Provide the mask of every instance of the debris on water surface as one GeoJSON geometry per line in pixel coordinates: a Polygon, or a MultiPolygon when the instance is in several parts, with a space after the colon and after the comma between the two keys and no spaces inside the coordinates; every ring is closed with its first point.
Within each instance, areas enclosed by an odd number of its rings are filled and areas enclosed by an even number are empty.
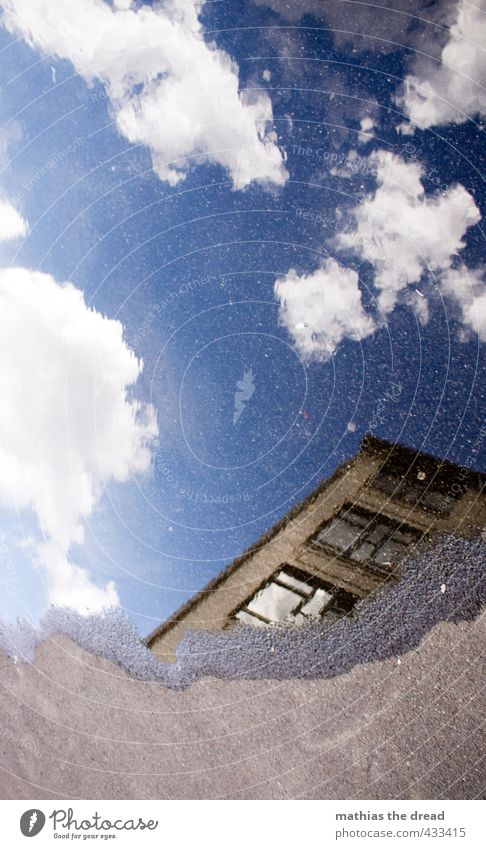
{"type": "Polygon", "coordinates": [[[329,629],[317,620],[303,627],[259,628],[245,626],[219,633],[187,631],[177,650],[177,664],[164,663],[145,645],[133,624],[122,610],[114,609],[96,615],[86,616],[67,609],[49,608],[37,629],[28,621],[19,621],[16,626],[5,624],[0,625],[0,647],[17,662],[34,662],[36,646],[53,635],[64,634],[86,650],[119,664],[131,676],[140,681],[157,681],[171,688],[184,688],[203,677],[233,678],[306,678],[333,677],[350,671],[354,666],[395,656],[400,666],[399,656],[418,646],[425,635],[440,621],[472,620],[486,602],[486,543],[481,535],[472,541],[448,536],[403,563],[401,579],[392,585],[384,586],[370,601],[361,601],[352,616],[345,616],[329,629]]]}

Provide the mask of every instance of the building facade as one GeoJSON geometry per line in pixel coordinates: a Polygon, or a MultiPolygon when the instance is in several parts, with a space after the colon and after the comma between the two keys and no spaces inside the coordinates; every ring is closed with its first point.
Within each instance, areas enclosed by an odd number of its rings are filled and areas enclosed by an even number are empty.
{"type": "Polygon", "coordinates": [[[185,630],[218,630],[237,627],[299,626],[317,618],[330,625],[344,615],[351,615],[356,603],[371,596],[384,583],[397,580],[400,575],[400,563],[420,545],[443,533],[453,532],[466,537],[475,535],[486,526],[486,503],[485,476],[403,447],[367,436],[354,459],[338,467],[335,474],[256,543],[147,638],[147,644],[162,660],[174,662],[176,648],[185,630]]]}

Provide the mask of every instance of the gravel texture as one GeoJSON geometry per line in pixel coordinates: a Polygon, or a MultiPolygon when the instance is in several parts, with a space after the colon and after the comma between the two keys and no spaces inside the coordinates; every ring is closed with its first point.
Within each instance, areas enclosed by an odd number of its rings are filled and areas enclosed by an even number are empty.
{"type": "Polygon", "coordinates": [[[356,619],[343,622],[326,632],[319,628],[246,630],[215,636],[189,634],[181,646],[178,665],[162,665],[145,647],[123,617],[113,613],[94,621],[53,610],[46,616],[41,634],[28,627],[2,630],[2,711],[0,789],[1,798],[371,798],[482,798],[486,787],[484,709],[484,663],[486,615],[480,613],[486,595],[485,542],[448,539],[406,566],[402,581],[361,608],[356,619]]]}

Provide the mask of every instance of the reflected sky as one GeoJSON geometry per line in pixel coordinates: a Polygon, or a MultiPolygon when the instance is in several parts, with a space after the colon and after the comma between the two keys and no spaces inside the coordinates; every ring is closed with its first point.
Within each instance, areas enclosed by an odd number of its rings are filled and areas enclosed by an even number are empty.
{"type": "MultiPolygon", "coordinates": [[[[206,43],[232,57],[248,104],[265,92],[273,109],[271,144],[281,152],[288,178],[234,184],[235,167],[203,155],[202,141],[185,159],[185,178],[173,185],[157,173],[147,140],[131,141],[119,129],[105,81],[76,72],[68,56],[28,43],[19,21],[0,30],[2,192],[29,223],[25,236],[0,243],[1,267],[17,266],[50,274],[56,282],[71,281],[96,313],[121,323],[126,346],[143,362],[143,371],[124,387],[129,403],[152,404],[158,426],[150,441],[150,463],[119,470],[95,455],[100,481],[76,521],[84,530],[69,537],[69,558],[101,588],[113,580],[120,603],[143,635],[150,631],[312,490],[344,460],[354,454],[366,432],[478,469],[484,469],[484,325],[482,300],[471,319],[471,297],[480,298],[483,187],[479,169],[484,131],[477,110],[460,123],[440,114],[435,125],[408,134],[396,129],[415,115],[416,103],[396,102],[402,79],[411,74],[416,56],[433,55],[435,69],[449,37],[434,3],[430,23],[417,19],[397,32],[396,14],[385,33],[379,11],[358,22],[357,36],[345,38],[350,13],[335,3],[325,19],[317,2],[302,3],[302,15],[290,14],[284,3],[205,3],[201,13],[206,43]],[[390,187],[373,154],[394,154],[404,165],[373,235],[383,235],[382,248],[344,244],[342,233],[355,234],[376,212],[365,203],[390,187]],[[396,286],[396,303],[387,307],[382,283],[401,250],[411,268],[417,252],[423,262],[416,281],[396,286]],[[295,314],[294,288],[324,269],[322,299],[311,290],[295,314]],[[425,238],[425,206],[444,230],[441,250],[425,238]],[[350,299],[339,314],[334,305],[355,280],[361,307],[350,299]],[[469,274],[470,297],[450,270],[469,274]],[[409,209],[419,179],[426,195],[409,209]],[[393,232],[394,211],[402,240],[393,232]],[[465,194],[450,197],[459,184],[465,194]]],[[[53,559],[43,565],[39,547],[53,542],[48,521],[40,522],[36,499],[21,504],[6,482],[1,491],[2,560],[5,576],[0,615],[37,617],[48,603],[53,559]]],[[[99,425],[105,391],[102,383],[66,390],[67,406],[58,413],[68,434],[86,410],[86,429],[99,425]]],[[[39,367],[45,379],[44,341],[28,355],[30,377],[39,367]]],[[[71,342],[77,332],[57,313],[52,325],[71,342]]],[[[123,420],[116,406],[108,410],[118,439],[123,420]]],[[[37,402],[30,391],[13,409],[22,411],[37,402]]],[[[89,326],[86,351],[98,332],[89,326]]],[[[18,5],[27,20],[30,14],[28,1],[18,5]]],[[[58,478],[61,494],[66,481],[60,468],[58,478]]],[[[38,308],[47,309],[48,291],[38,308]]]]}

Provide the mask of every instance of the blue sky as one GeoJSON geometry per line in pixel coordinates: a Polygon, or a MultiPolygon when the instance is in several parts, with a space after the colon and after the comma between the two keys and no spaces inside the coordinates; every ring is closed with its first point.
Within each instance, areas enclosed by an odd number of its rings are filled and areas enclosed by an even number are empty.
{"type": "Polygon", "coordinates": [[[482,261],[483,186],[479,167],[483,138],[484,91],[479,84],[485,66],[479,36],[485,24],[483,3],[474,12],[464,3],[412,3],[414,18],[378,10],[379,22],[363,4],[309,2],[288,10],[285,2],[207,3],[200,9],[162,5],[38,2],[3,2],[1,86],[1,194],[17,232],[1,236],[0,294],[4,302],[4,412],[0,430],[7,473],[0,491],[3,560],[6,580],[0,614],[38,616],[47,603],[97,607],[116,598],[145,635],[355,452],[366,431],[483,470],[485,458],[477,439],[484,422],[486,291],[482,261]],[[233,423],[238,385],[251,370],[251,390],[237,422],[233,423]]]}

